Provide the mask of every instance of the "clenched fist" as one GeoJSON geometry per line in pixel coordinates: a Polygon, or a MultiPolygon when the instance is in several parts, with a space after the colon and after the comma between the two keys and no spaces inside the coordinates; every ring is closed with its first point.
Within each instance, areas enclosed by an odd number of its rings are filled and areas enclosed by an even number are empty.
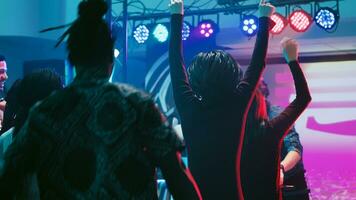
{"type": "Polygon", "coordinates": [[[260,17],[271,17],[275,11],[275,7],[271,4],[270,3],[266,3],[265,0],[261,0],[259,6],[259,13],[260,17]]]}
{"type": "Polygon", "coordinates": [[[299,45],[298,45],[297,41],[294,40],[289,38],[284,38],[281,42],[282,50],[283,48],[283,54],[287,62],[288,63],[292,61],[296,61],[298,58],[299,45]]]}
{"type": "Polygon", "coordinates": [[[183,15],[184,13],[184,5],[183,0],[171,0],[171,3],[169,5],[170,9],[170,13],[173,15],[174,14],[179,14],[183,15]]]}

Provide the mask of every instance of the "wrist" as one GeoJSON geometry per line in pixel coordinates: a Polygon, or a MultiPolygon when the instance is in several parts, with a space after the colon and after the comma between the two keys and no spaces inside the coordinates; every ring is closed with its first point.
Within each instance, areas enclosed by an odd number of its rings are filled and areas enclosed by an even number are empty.
{"type": "Polygon", "coordinates": [[[171,12],[171,15],[179,15],[183,16],[185,14],[182,12],[171,12]]]}
{"type": "Polygon", "coordinates": [[[268,14],[259,14],[259,18],[263,18],[264,17],[268,18],[272,17],[268,14]]]}

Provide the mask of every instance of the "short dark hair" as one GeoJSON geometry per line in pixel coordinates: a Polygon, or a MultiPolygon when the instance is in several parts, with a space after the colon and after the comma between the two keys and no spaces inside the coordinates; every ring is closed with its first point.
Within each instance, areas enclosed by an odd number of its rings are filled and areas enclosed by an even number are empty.
{"type": "Polygon", "coordinates": [[[0,61],[6,61],[5,56],[1,55],[0,56],[0,61]]]}
{"type": "Polygon", "coordinates": [[[218,98],[225,93],[232,93],[240,81],[243,75],[242,71],[239,65],[230,54],[224,51],[220,50],[216,50],[205,53],[199,53],[193,60],[188,70],[189,80],[191,84],[194,91],[203,98],[218,98]]]}

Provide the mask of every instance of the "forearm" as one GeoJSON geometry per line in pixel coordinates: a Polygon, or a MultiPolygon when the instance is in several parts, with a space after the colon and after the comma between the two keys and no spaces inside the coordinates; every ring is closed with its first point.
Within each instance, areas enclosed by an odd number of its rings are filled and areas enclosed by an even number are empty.
{"type": "Polygon", "coordinates": [[[288,63],[292,74],[295,86],[296,92],[296,97],[288,106],[283,112],[270,121],[271,125],[275,131],[279,133],[278,139],[283,138],[288,130],[294,123],[306,108],[310,102],[311,98],[308,86],[304,75],[302,71],[298,62],[296,61],[292,61],[288,63]]]}
{"type": "Polygon", "coordinates": [[[200,193],[199,189],[193,177],[188,169],[184,165],[178,152],[172,152],[167,155],[163,161],[160,166],[162,170],[164,178],[166,179],[169,190],[173,194],[174,199],[179,200],[184,200],[188,199],[191,200],[195,200],[202,199],[200,193]]]}
{"type": "Polygon", "coordinates": [[[246,69],[245,77],[250,83],[251,84],[257,84],[257,83],[262,72],[265,66],[265,60],[267,52],[269,36],[269,27],[271,23],[271,22],[270,18],[266,17],[260,17],[259,20],[259,24],[260,24],[252,56],[250,64],[247,70],[246,69]]]}
{"type": "Polygon", "coordinates": [[[263,71],[265,67],[265,60],[267,52],[269,36],[269,28],[273,22],[270,18],[266,17],[260,17],[259,20],[259,29],[256,40],[251,60],[250,64],[245,72],[244,77],[241,81],[237,88],[240,95],[248,97],[251,96],[259,81],[263,71]]]}
{"type": "Polygon", "coordinates": [[[290,151],[282,161],[281,164],[282,165],[284,166],[284,170],[287,171],[288,171],[295,167],[301,159],[301,156],[299,152],[295,151],[290,151]]]}
{"type": "Polygon", "coordinates": [[[298,61],[294,60],[295,61],[290,61],[288,64],[290,68],[293,78],[295,86],[296,92],[296,99],[301,105],[306,107],[309,103],[311,101],[311,97],[307,82],[302,70],[300,66],[298,61]]]}
{"type": "Polygon", "coordinates": [[[185,67],[183,56],[182,41],[182,33],[181,33],[183,21],[183,15],[179,14],[173,14],[171,17],[171,31],[169,51],[169,61],[171,80],[173,89],[173,93],[176,105],[180,113],[186,104],[187,105],[193,101],[194,94],[190,86],[187,74],[185,67]]]}

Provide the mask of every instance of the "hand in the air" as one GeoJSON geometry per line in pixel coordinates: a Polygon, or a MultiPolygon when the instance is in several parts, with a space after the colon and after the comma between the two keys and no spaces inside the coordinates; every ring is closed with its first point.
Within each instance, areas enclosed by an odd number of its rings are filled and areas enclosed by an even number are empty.
{"type": "Polygon", "coordinates": [[[261,0],[259,6],[259,13],[260,17],[271,17],[275,11],[275,7],[271,4],[270,3],[266,3],[265,0],[261,0]]]}
{"type": "Polygon", "coordinates": [[[171,3],[169,5],[170,9],[170,13],[173,15],[174,14],[179,14],[184,15],[184,5],[183,0],[171,0],[171,3]]]}
{"type": "Polygon", "coordinates": [[[281,41],[281,45],[283,50],[283,54],[287,62],[288,63],[292,61],[294,61],[298,60],[298,56],[299,46],[296,40],[294,40],[289,38],[285,38],[281,41]]]}

